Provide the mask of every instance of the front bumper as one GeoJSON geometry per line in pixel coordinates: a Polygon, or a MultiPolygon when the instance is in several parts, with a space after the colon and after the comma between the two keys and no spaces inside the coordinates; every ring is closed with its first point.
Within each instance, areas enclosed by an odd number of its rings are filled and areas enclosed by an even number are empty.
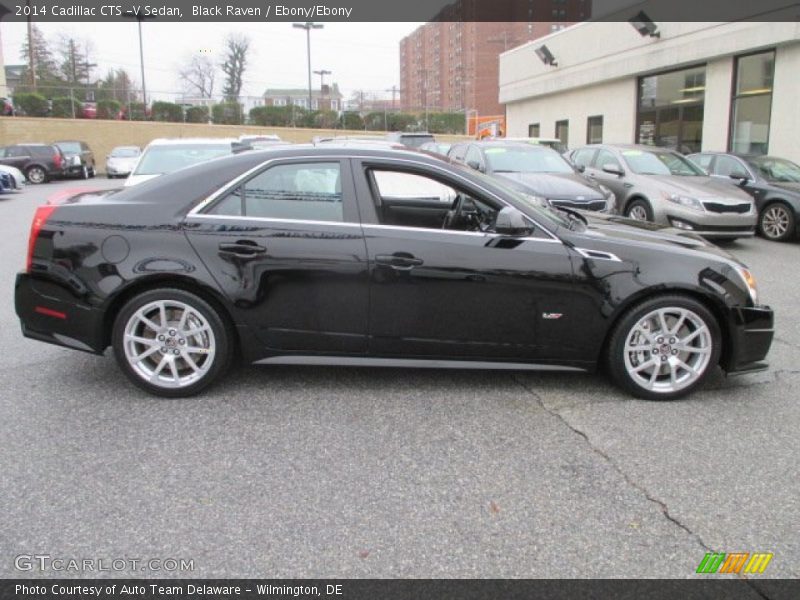
{"type": "Polygon", "coordinates": [[[685,231],[690,231],[704,237],[750,237],[754,235],[757,221],[757,214],[753,209],[748,213],[720,213],[709,211],[702,212],[669,203],[665,201],[661,218],[656,220],[685,231]]]}
{"type": "Polygon", "coordinates": [[[44,280],[36,280],[29,273],[18,273],[15,284],[15,309],[21,323],[22,333],[26,337],[58,345],[94,353],[102,353],[105,348],[103,312],[96,308],[76,301],[74,296],[61,286],[44,280]]]}
{"type": "Polygon", "coordinates": [[[744,372],[758,370],[767,366],[760,363],[767,355],[771,345],[774,333],[774,314],[771,307],[760,305],[753,307],[737,307],[729,309],[729,350],[723,357],[722,368],[729,373],[744,372]]]}

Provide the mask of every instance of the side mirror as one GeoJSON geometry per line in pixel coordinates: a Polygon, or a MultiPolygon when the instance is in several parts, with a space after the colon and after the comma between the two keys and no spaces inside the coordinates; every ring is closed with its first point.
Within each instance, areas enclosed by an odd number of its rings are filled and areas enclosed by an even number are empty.
{"type": "Polygon", "coordinates": [[[738,172],[733,172],[729,174],[729,177],[738,181],[739,184],[742,185],[746,183],[749,179],[748,175],[740,171],[738,172]]]}
{"type": "Polygon", "coordinates": [[[584,173],[586,169],[585,165],[577,165],[576,163],[575,167],[580,173],[584,173]]]}
{"type": "Polygon", "coordinates": [[[467,164],[467,166],[475,170],[482,172],[486,171],[485,170],[481,164],[478,161],[474,160],[468,160],[466,164],[467,164]]]}
{"type": "Polygon", "coordinates": [[[525,236],[532,234],[533,228],[529,220],[517,209],[513,207],[504,207],[498,212],[493,229],[495,233],[512,236],[525,236]]]}
{"type": "Polygon", "coordinates": [[[607,173],[619,176],[624,176],[624,171],[620,167],[614,164],[610,163],[605,163],[607,164],[602,165],[602,170],[607,173]]]}

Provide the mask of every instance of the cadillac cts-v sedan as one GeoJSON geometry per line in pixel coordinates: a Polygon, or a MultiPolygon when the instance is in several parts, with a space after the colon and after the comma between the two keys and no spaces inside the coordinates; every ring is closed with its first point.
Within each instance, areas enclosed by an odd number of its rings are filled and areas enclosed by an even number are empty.
{"type": "Polygon", "coordinates": [[[481,173],[410,150],[292,146],[220,158],[112,193],[78,195],[61,204],[38,207],[31,229],[27,266],[16,280],[16,310],[27,337],[97,354],[111,346],[120,366],[133,383],[150,392],[169,397],[195,395],[220,378],[235,356],[248,363],[373,365],[574,370],[605,369],[621,387],[640,398],[674,399],[695,389],[719,364],[727,373],[761,368],[773,337],[773,312],[759,302],[754,276],[737,259],[693,234],[614,216],[556,210],[481,173]]]}

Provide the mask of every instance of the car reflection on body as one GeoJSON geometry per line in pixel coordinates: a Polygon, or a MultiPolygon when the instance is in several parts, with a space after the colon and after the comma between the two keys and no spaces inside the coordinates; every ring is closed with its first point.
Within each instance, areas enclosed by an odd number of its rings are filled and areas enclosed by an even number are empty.
{"type": "Polygon", "coordinates": [[[619,386],[638,397],[668,400],[690,393],[719,365],[728,373],[761,369],[773,337],[773,312],[760,301],[753,275],[733,256],[693,234],[605,214],[555,210],[480,172],[413,151],[378,148],[297,145],[218,158],[132,187],[38,208],[31,228],[27,268],[16,277],[16,310],[26,337],[99,354],[111,345],[121,370],[141,389],[166,397],[195,395],[222,377],[235,354],[247,363],[576,370],[606,369],[619,386]]]}

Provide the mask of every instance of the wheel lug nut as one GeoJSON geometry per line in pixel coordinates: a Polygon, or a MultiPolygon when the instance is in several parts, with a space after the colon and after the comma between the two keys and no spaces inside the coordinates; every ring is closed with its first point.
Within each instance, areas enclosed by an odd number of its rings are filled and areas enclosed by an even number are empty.
{"type": "Polygon", "coordinates": [[[660,344],[664,342],[664,338],[663,337],[659,337],[658,339],[657,337],[657,342],[660,344]]]}
{"type": "Polygon", "coordinates": [[[173,351],[173,354],[177,356],[178,354],[179,356],[179,349],[178,351],[177,349],[173,351]]]}
{"type": "Polygon", "coordinates": [[[179,341],[179,342],[181,345],[185,345],[186,341],[185,339],[181,338],[179,341]]]}
{"type": "Polygon", "coordinates": [[[177,332],[173,329],[169,330],[169,336],[174,336],[176,333],[177,332]]]}
{"type": "Polygon", "coordinates": [[[674,344],[676,342],[676,338],[672,337],[671,337],[669,342],[670,344],[674,344]]]}
{"type": "Polygon", "coordinates": [[[162,334],[163,335],[159,335],[158,338],[159,341],[163,341],[165,340],[165,336],[162,334]]]}
{"type": "Polygon", "coordinates": [[[667,360],[667,356],[665,355],[664,354],[661,358],[662,362],[666,361],[667,360]]]}
{"type": "Polygon", "coordinates": [[[678,350],[677,349],[673,349],[672,352],[673,355],[677,355],[678,354],[678,350]]]}
{"type": "Polygon", "coordinates": [[[165,347],[166,346],[162,347],[160,351],[162,352],[160,353],[165,353],[167,352],[167,348],[165,347]]]}

